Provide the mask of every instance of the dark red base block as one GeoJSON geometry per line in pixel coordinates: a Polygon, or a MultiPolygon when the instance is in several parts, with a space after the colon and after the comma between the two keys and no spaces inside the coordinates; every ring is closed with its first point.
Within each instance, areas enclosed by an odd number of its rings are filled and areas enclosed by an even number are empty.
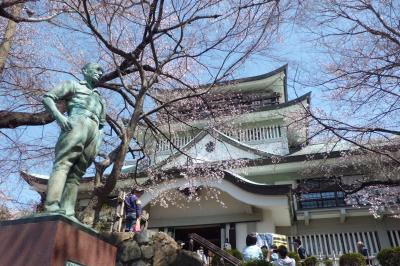
{"type": "Polygon", "coordinates": [[[95,231],[72,221],[63,215],[53,215],[49,216],[45,216],[6,221],[0,221],[0,266],[64,266],[68,265],[99,266],[115,266],[117,248],[105,240],[95,231]]]}

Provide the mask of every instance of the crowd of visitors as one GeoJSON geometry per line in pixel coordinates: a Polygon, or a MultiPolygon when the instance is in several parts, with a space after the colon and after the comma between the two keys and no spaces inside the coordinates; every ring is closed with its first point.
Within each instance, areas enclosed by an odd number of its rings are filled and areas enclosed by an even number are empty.
{"type": "Polygon", "coordinates": [[[283,244],[278,247],[276,245],[272,245],[268,248],[267,246],[262,247],[267,249],[267,255],[265,258],[261,248],[257,244],[257,235],[254,233],[252,233],[246,236],[246,247],[243,251],[243,257],[244,261],[255,260],[266,260],[272,262],[273,265],[280,266],[295,266],[295,260],[287,256],[289,250],[283,244]]]}
{"type": "MultiPolygon", "coordinates": [[[[286,246],[282,245],[278,247],[273,244],[269,246],[265,246],[260,247],[257,243],[258,238],[256,233],[249,233],[246,238],[246,246],[243,251],[243,261],[258,260],[265,260],[270,262],[275,266],[295,266],[297,262],[292,258],[288,257],[288,250],[286,246]]],[[[141,230],[140,225],[142,210],[139,198],[143,191],[135,187],[124,199],[125,219],[125,231],[131,231],[136,232],[141,230]]],[[[214,255],[213,253],[205,249],[201,246],[198,246],[198,249],[194,250],[195,246],[193,239],[190,239],[187,245],[183,242],[181,243],[181,247],[197,253],[200,258],[204,263],[204,265],[211,265],[211,261],[214,255]]],[[[302,245],[301,239],[296,238],[293,242],[294,248],[301,260],[306,259],[307,255],[306,249],[302,245]]],[[[366,258],[366,264],[370,265],[369,251],[365,246],[363,242],[359,241],[357,244],[357,251],[366,258]]],[[[232,247],[227,238],[222,248],[226,250],[231,250],[232,247]]]]}
{"type": "MultiPolygon", "coordinates": [[[[242,250],[243,259],[244,261],[259,260],[264,260],[270,262],[275,266],[296,266],[296,261],[288,256],[288,248],[284,245],[277,246],[273,244],[269,246],[264,246],[260,247],[257,242],[257,233],[249,233],[246,238],[246,247],[242,250]]],[[[195,244],[192,239],[186,244],[182,242],[182,247],[197,253],[200,258],[204,263],[204,266],[215,265],[211,263],[215,255],[211,252],[201,246],[197,246],[197,249],[194,249],[195,244]]],[[[292,244],[296,252],[301,260],[306,259],[308,255],[300,239],[295,239],[292,244]]],[[[369,252],[363,242],[359,241],[357,244],[358,253],[362,254],[366,259],[366,265],[372,265],[372,262],[369,256],[369,252]]],[[[227,251],[231,250],[232,246],[227,238],[222,248],[227,251]]],[[[222,258],[220,265],[225,265],[222,258]]]]}

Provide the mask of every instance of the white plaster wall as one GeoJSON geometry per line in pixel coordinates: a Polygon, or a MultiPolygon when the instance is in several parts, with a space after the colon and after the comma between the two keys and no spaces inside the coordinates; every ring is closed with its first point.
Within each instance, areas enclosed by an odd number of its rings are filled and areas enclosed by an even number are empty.
{"type": "Polygon", "coordinates": [[[244,214],[251,213],[251,208],[250,206],[235,199],[225,192],[221,192],[219,199],[224,203],[225,207],[223,206],[214,199],[207,199],[203,194],[200,198],[202,199],[198,202],[178,202],[178,205],[185,205],[181,208],[174,206],[169,206],[167,209],[159,205],[155,205],[150,207],[150,214],[153,219],[167,218],[200,217],[218,215],[218,216],[225,215],[240,214],[244,214]]]}
{"type": "Polygon", "coordinates": [[[247,223],[238,223],[235,225],[236,239],[236,247],[241,253],[246,246],[246,238],[248,233],[247,230],[247,223]]]}
{"type": "Polygon", "coordinates": [[[170,151],[166,152],[160,153],[157,152],[153,159],[153,164],[155,164],[166,159],[172,155],[173,153],[170,151]]]}
{"type": "MultiPolygon", "coordinates": [[[[186,154],[190,154],[193,158],[198,158],[199,160],[212,161],[224,160],[228,159],[247,158],[253,159],[260,157],[250,152],[247,152],[242,149],[239,149],[225,142],[218,141],[210,135],[208,135],[201,139],[197,144],[188,151],[187,150],[186,154]],[[215,151],[210,153],[205,150],[205,145],[211,141],[216,144],[215,151]]],[[[278,155],[285,155],[289,153],[288,142],[286,133],[286,129],[282,126],[282,137],[280,138],[260,141],[244,142],[244,144],[250,147],[266,152],[278,155]]],[[[155,158],[154,163],[159,162],[169,157],[173,153],[170,151],[163,151],[155,154],[155,158]]],[[[182,163],[186,162],[186,156],[183,156],[183,158],[178,160],[182,163]]]]}
{"type": "MultiPolygon", "coordinates": [[[[274,226],[286,226],[290,225],[290,215],[287,196],[270,196],[255,194],[245,191],[228,181],[224,180],[215,183],[213,187],[220,192],[218,199],[224,203],[222,206],[215,198],[205,197],[206,191],[201,192],[200,201],[187,203],[185,197],[181,195],[182,200],[175,205],[170,205],[166,208],[156,205],[151,206],[151,202],[157,202],[155,199],[159,194],[169,190],[177,191],[175,188],[186,187],[185,179],[179,179],[172,183],[166,183],[155,189],[156,194],[145,192],[141,199],[144,207],[150,205],[150,217],[151,215],[150,227],[179,226],[226,223],[233,222],[262,221],[258,229],[255,222],[253,231],[267,230],[274,233],[274,226]]],[[[196,186],[201,186],[203,185],[200,181],[196,186]]],[[[211,195],[215,195],[214,191],[211,195]]]]}
{"type": "MultiPolygon", "coordinates": [[[[256,159],[261,157],[251,152],[247,152],[243,150],[224,142],[216,141],[211,135],[207,135],[187,151],[186,150],[186,154],[192,158],[196,158],[198,161],[198,163],[207,162],[226,160],[245,158],[252,159],[256,159]],[[206,145],[210,142],[215,142],[215,150],[212,152],[206,152],[206,145]]],[[[187,163],[187,155],[181,155],[170,163],[165,166],[168,167],[175,165],[183,165],[187,163]]],[[[156,161],[159,161],[158,157],[156,161]]]]}
{"type": "Polygon", "coordinates": [[[288,204],[284,205],[286,206],[277,206],[269,208],[271,215],[271,219],[276,226],[289,226],[291,225],[291,221],[290,210],[288,204]]]}
{"type": "Polygon", "coordinates": [[[285,155],[289,153],[288,143],[287,142],[284,138],[279,138],[281,139],[277,139],[274,141],[268,141],[260,142],[256,143],[256,142],[251,143],[246,143],[247,145],[260,150],[266,152],[277,155],[285,155]]]}
{"type": "Polygon", "coordinates": [[[274,221],[272,216],[272,212],[269,210],[262,210],[262,214],[263,218],[262,221],[256,223],[257,232],[262,233],[275,233],[275,226],[274,221]]]}

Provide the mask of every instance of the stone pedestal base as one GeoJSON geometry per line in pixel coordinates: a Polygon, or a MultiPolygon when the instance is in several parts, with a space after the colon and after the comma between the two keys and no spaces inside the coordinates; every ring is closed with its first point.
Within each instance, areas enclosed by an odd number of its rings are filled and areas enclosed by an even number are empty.
{"type": "Polygon", "coordinates": [[[117,248],[101,238],[97,232],[78,223],[72,221],[65,216],[61,215],[46,216],[36,217],[0,222],[0,266],[70,266],[74,265],[93,266],[114,266],[116,258],[117,248]]]}

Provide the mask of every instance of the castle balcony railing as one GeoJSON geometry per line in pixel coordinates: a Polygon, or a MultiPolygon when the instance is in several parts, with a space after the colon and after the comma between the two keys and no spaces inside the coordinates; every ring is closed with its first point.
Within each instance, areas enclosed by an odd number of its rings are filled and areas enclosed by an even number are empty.
{"type": "MultiPolygon", "coordinates": [[[[223,133],[232,138],[240,142],[247,143],[255,142],[272,141],[283,138],[282,126],[278,125],[268,125],[266,126],[259,126],[244,128],[235,128],[223,131],[223,133]]],[[[188,135],[182,134],[178,135],[174,134],[169,139],[163,138],[159,139],[157,146],[157,152],[164,152],[172,150],[173,146],[172,147],[171,142],[177,147],[181,148],[187,144],[194,139],[195,135],[188,135]]]]}

